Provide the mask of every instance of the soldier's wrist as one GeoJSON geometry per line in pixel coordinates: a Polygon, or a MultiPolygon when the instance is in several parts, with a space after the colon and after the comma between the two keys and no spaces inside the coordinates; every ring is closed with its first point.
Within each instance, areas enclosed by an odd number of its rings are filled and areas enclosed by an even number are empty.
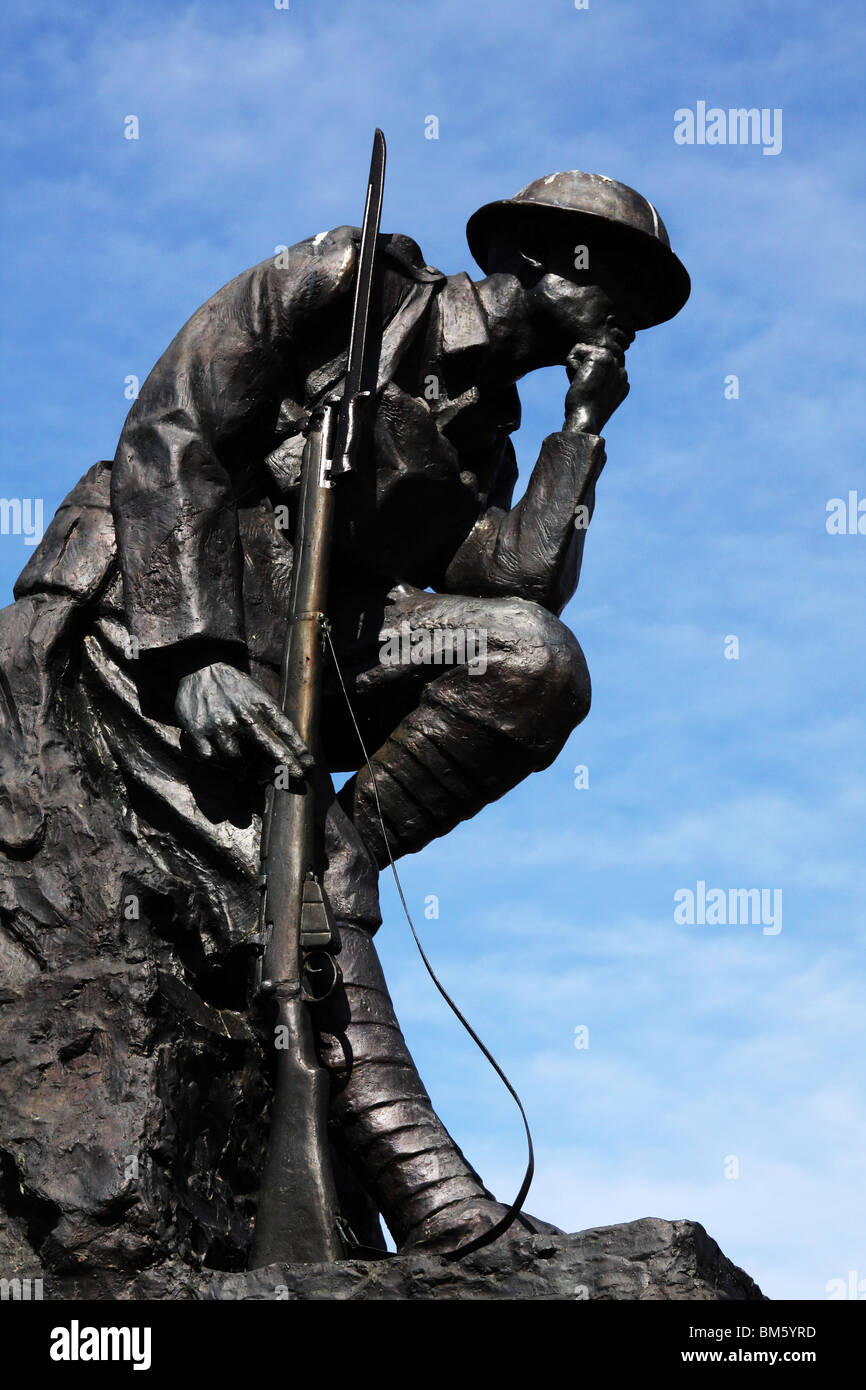
{"type": "Polygon", "coordinates": [[[560,432],[565,435],[578,435],[595,439],[600,437],[595,425],[595,421],[587,418],[584,414],[566,416],[560,432]]]}
{"type": "Polygon", "coordinates": [[[571,406],[565,410],[563,430],[571,433],[586,432],[594,421],[595,417],[595,412],[590,404],[586,402],[571,406]]]}
{"type": "Polygon", "coordinates": [[[182,642],[141,652],[141,659],[143,667],[151,681],[157,681],[162,685],[163,697],[173,703],[179,684],[185,677],[214,664],[226,663],[246,672],[248,665],[246,649],[243,643],[203,637],[196,637],[182,642]]]}

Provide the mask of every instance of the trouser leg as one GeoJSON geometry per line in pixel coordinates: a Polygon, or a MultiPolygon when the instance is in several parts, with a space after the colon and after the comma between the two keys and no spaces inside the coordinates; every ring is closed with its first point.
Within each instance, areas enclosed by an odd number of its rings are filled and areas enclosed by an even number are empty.
{"type": "Polygon", "coordinates": [[[340,1127],[342,1148],[358,1177],[374,1198],[398,1246],[414,1243],[440,1222],[441,1214],[476,1200],[493,1204],[492,1198],[435,1113],[400,1030],[372,938],[365,929],[341,923],[344,988],[316,1010],[321,1059],[332,1077],[331,1118],[340,1127]]]}
{"type": "MultiPolygon", "coordinates": [[[[508,790],[531,772],[549,765],[589,707],[589,679],[582,653],[572,634],[553,615],[524,600],[480,601],[414,592],[395,600],[385,614],[385,626],[399,630],[408,621],[412,631],[462,628],[484,636],[485,663],[405,669],[381,662],[354,673],[349,692],[371,749],[386,833],[395,856],[418,849],[508,790]]],[[[437,1117],[400,1031],[369,932],[343,923],[342,964],[346,986],[317,1011],[321,1056],[332,1077],[332,1118],[339,1127],[341,1147],[378,1206],[400,1248],[452,1249],[493,1225],[506,1210],[492,1196],[437,1117]]],[[[380,867],[388,860],[367,767],[362,767],[338,795],[337,802],[380,867]]],[[[553,1229],[527,1219],[530,1229],[553,1229]]]]}

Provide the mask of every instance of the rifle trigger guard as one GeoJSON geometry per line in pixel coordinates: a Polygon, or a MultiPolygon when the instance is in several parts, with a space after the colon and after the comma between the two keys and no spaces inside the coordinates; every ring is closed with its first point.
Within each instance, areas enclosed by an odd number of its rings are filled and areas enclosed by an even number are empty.
{"type": "Polygon", "coordinates": [[[318,1003],[330,997],[342,982],[342,970],[331,952],[321,948],[317,948],[304,954],[302,970],[302,987],[301,998],[308,1003],[318,1003]]]}

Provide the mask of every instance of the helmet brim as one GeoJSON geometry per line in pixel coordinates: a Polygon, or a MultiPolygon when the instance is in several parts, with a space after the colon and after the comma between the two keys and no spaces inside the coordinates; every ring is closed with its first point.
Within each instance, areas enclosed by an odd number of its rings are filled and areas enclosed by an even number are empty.
{"type": "Polygon", "coordinates": [[[537,225],[568,224],[578,238],[583,230],[588,236],[602,234],[604,248],[610,260],[622,259],[639,273],[644,293],[651,307],[649,314],[638,311],[637,327],[650,327],[673,318],[688,300],[691,284],[688,273],[676,254],[659,238],[600,214],[584,211],[506,199],[483,205],[469,220],[466,231],[470,252],[483,271],[489,273],[489,250],[494,233],[500,234],[510,224],[520,230],[520,248],[531,253],[531,238],[525,235],[531,223],[537,225]]]}

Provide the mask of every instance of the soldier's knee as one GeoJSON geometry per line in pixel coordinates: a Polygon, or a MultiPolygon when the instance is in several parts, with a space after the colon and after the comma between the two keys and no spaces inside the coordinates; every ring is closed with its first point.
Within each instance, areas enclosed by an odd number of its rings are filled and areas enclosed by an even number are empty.
{"type": "Polygon", "coordinates": [[[495,642],[500,673],[508,688],[509,701],[524,732],[530,732],[545,766],[556,756],[572,731],[588,714],[591,701],[591,684],[585,656],[575,636],[555,615],[529,600],[506,600],[495,642]]]}

